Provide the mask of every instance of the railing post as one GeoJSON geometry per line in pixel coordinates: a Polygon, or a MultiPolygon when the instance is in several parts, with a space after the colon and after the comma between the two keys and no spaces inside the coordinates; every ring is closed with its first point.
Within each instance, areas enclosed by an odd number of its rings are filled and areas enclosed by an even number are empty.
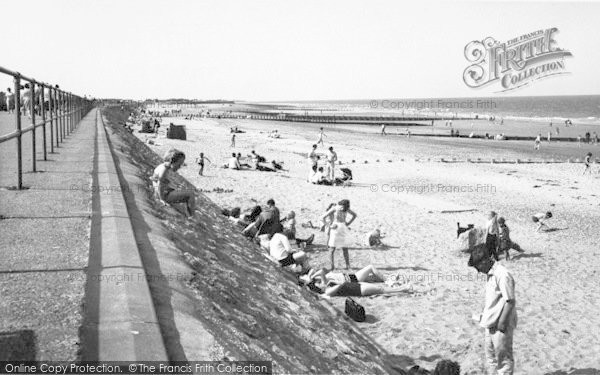
{"type": "Polygon", "coordinates": [[[70,92],[68,95],[67,103],[67,107],[69,123],[69,134],[71,134],[73,130],[73,124],[72,105],[72,95],[70,92]]]}
{"type": "Polygon", "coordinates": [[[65,129],[64,108],[64,93],[61,91],[59,91],[59,114],[60,118],[61,138],[61,143],[64,142],[65,134],[65,129]]]}
{"type": "Polygon", "coordinates": [[[35,84],[32,80],[30,83],[30,90],[29,92],[30,96],[29,100],[30,108],[30,114],[31,122],[33,127],[32,134],[32,168],[33,172],[36,172],[36,139],[35,116],[35,84]]]}
{"type": "Polygon", "coordinates": [[[50,119],[50,135],[51,153],[54,153],[54,127],[53,106],[53,88],[50,86],[48,86],[48,100],[49,104],[48,108],[48,112],[50,119]]]}
{"type": "Polygon", "coordinates": [[[44,85],[40,85],[41,94],[40,99],[42,121],[43,137],[43,147],[44,161],[47,161],[47,146],[46,125],[45,100],[45,95],[44,91],[45,89],[44,85]]]}
{"type": "Polygon", "coordinates": [[[15,115],[15,119],[17,135],[17,158],[18,178],[17,189],[22,189],[22,145],[21,122],[21,116],[20,85],[21,83],[19,74],[14,79],[14,95],[15,115]]]}

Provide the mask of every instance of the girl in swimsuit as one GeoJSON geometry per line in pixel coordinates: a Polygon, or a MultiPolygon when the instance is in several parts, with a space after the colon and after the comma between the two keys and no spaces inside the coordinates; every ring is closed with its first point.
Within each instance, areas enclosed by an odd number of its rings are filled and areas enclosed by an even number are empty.
{"type": "Polygon", "coordinates": [[[329,209],[321,218],[324,225],[326,225],[326,220],[333,215],[333,219],[329,231],[328,248],[330,249],[331,271],[335,268],[334,256],[336,247],[342,248],[344,258],[346,265],[346,269],[350,268],[348,249],[350,242],[348,237],[349,225],[356,219],[357,215],[350,208],[350,201],[346,199],[339,201],[337,206],[329,209]],[[347,214],[352,216],[350,220],[346,221],[347,214]]]}

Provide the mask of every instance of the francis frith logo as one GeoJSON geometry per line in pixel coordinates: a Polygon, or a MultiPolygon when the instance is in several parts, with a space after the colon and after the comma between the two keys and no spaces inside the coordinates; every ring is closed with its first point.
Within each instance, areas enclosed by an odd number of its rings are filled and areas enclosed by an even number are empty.
{"type": "Polygon", "coordinates": [[[513,90],[527,85],[539,79],[551,76],[567,74],[564,58],[572,56],[571,52],[558,47],[555,37],[558,31],[557,27],[543,30],[538,30],[512,39],[505,42],[500,42],[491,37],[486,38],[480,41],[473,41],[465,46],[464,55],[471,65],[466,68],[463,74],[463,79],[466,85],[473,88],[483,87],[490,84],[497,83],[502,87],[498,92],[513,90]]]}

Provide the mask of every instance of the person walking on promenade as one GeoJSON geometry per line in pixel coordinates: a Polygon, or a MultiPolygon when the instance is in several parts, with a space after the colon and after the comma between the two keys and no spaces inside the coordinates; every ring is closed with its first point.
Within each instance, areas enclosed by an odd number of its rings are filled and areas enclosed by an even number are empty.
{"type": "Polygon", "coordinates": [[[386,130],[386,126],[387,125],[383,124],[381,126],[381,135],[387,135],[386,130]]]}
{"type": "Polygon", "coordinates": [[[513,339],[514,331],[517,325],[517,319],[515,289],[515,283],[512,275],[503,265],[494,261],[484,249],[479,249],[472,253],[468,262],[468,266],[473,267],[480,273],[487,275],[487,279],[485,287],[485,303],[483,313],[473,315],[474,320],[479,323],[480,327],[485,329],[484,344],[488,374],[512,375],[514,370],[513,339]]]}
{"type": "Polygon", "coordinates": [[[9,113],[13,113],[15,104],[14,103],[14,92],[13,94],[11,88],[7,88],[6,99],[6,104],[7,112],[9,113]]]}
{"type": "Polygon", "coordinates": [[[534,150],[539,151],[541,142],[541,134],[538,134],[538,135],[535,140],[534,145],[534,150]]]}

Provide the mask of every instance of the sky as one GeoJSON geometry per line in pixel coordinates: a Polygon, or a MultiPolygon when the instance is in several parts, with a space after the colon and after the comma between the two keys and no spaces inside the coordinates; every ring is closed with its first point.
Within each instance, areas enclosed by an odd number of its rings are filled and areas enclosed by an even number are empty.
{"type": "MultiPolygon", "coordinates": [[[[600,95],[600,21],[600,2],[537,2],[366,1],[194,0],[52,0],[0,0],[2,46],[0,50],[0,66],[82,95],[138,99],[183,97],[187,98],[265,101],[547,95],[600,95]],[[521,89],[498,94],[499,84],[473,89],[464,84],[463,72],[469,64],[464,55],[465,46],[472,41],[492,37],[503,42],[527,33],[552,27],[559,28],[555,38],[559,47],[569,50],[574,56],[564,59],[568,74],[537,81],[521,89]]],[[[10,79],[0,73],[0,91],[10,85],[10,79]]]]}

